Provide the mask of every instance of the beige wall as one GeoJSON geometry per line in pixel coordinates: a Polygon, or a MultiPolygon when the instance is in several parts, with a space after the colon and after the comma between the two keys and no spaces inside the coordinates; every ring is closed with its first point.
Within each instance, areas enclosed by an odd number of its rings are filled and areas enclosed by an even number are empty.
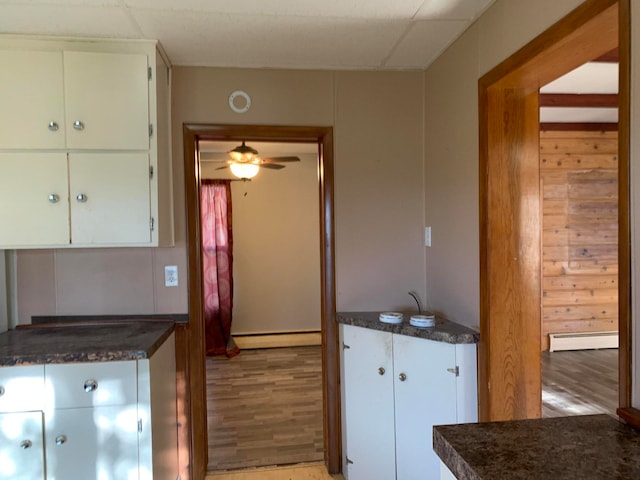
{"type": "Polygon", "coordinates": [[[498,0],[446,51],[425,72],[425,185],[426,225],[432,226],[432,247],[427,249],[426,267],[427,289],[429,302],[435,310],[454,320],[475,327],[479,326],[479,275],[478,136],[477,81],[481,76],[580,4],[580,0],[542,0],[534,2],[527,0],[498,0]]]}
{"type": "Polygon", "coordinates": [[[187,268],[182,123],[302,125],[335,126],[335,220],[337,292],[339,310],[369,310],[411,308],[414,302],[406,293],[415,289],[424,299],[425,293],[423,230],[424,225],[422,90],[423,73],[417,72],[329,72],[282,70],[255,70],[176,67],[172,74],[172,127],[176,248],[20,251],[18,255],[19,321],[28,324],[32,315],[57,314],[180,313],[187,312],[187,268]],[[252,108],[245,114],[236,114],[228,108],[228,95],[238,88],[247,91],[252,96],[252,108]],[[163,287],[163,265],[179,265],[180,287],[163,287]]]}
{"type": "MultiPolygon", "coordinates": [[[[317,154],[299,155],[301,162],[286,164],[286,168],[277,171],[264,169],[250,182],[231,182],[232,202],[234,299],[232,333],[236,335],[244,334],[320,330],[320,244],[319,221],[318,170],[317,154]]],[[[203,178],[230,178],[229,170],[218,171],[219,163],[201,162],[201,174],[203,178]]]]}

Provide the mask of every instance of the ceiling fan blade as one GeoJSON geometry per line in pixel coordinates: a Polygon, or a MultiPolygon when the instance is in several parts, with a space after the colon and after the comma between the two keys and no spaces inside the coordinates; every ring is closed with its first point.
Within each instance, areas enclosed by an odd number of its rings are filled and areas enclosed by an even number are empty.
{"type": "Polygon", "coordinates": [[[262,163],[264,164],[260,164],[260,168],[265,168],[270,169],[277,170],[285,168],[285,167],[286,166],[273,163],[262,163]]]}
{"type": "Polygon", "coordinates": [[[271,163],[278,162],[276,163],[295,162],[299,162],[300,158],[296,156],[280,156],[282,157],[277,157],[261,158],[262,162],[265,163],[271,163]]]}

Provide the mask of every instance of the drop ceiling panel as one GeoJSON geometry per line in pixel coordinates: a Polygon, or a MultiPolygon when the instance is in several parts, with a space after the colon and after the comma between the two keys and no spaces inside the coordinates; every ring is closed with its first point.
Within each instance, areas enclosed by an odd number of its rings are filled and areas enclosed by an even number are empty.
{"type": "Polygon", "coordinates": [[[421,66],[430,64],[451,43],[464,31],[469,22],[464,21],[421,21],[414,24],[387,60],[384,66],[392,68],[421,68],[421,66]]]}
{"type": "Polygon", "coordinates": [[[63,35],[134,38],[141,38],[141,33],[125,12],[117,7],[107,7],[77,6],[70,8],[53,5],[38,5],[34,3],[28,5],[0,4],[0,32],[6,33],[63,35]]]}
{"type": "Polygon", "coordinates": [[[377,68],[392,49],[398,37],[407,27],[407,22],[393,21],[345,19],[273,17],[205,13],[133,10],[132,14],[147,38],[162,38],[166,50],[173,63],[180,65],[212,65],[232,67],[309,68],[377,68]]]}
{"type": "Polygon", "coordinates": [[[415,18],[424,19],[439,19],[462,20],[471,20],[478,17],[485,9],[492,4],[494,0],[425,0],[415,18]]]}
{"type": "Polygon", "coordinates": [[[356,18],[361,19],[411,19],[422,4],[422,0],[406,0],[400,1],[378,0],[325,0],[321,1],[313,0],[273,0],[269,1],[261,0],[182,0],[178,2],[174,0],[122,0],[129,7],[140,8],[208,12],[239,14],[245,15],[311,17],[356,18]]]}

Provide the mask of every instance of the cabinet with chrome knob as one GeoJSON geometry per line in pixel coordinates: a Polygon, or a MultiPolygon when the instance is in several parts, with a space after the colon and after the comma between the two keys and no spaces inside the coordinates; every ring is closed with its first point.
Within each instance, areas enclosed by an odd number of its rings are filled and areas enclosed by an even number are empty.
{"type": "Polygon", "coordinates": [[[476,344],[453,344],[350,325],[341,325],[341,339],[346,348],[342,349],[343,427],[346,441],[343,468],[346,480],[414,480],[440,477],[440,463],[432,448],[432,425],[477,421],[476,374],[476,344]]]}
{"type": "Polygon", "coordinates": [[[0,79],[0,224],[10,226],[0,231],[0,249],[80,247],[173,246],[173,207],[167,199],[172,197],[171,164],[169,141],[169,69],[154,41],[106,41],[85,39],[0,35],[0,61],[4,67],[0,79]],[[86,168],[78,169],[77,164],[88,163],[94,168],[98,157],[100,167],[87,174],[86,168]],[[74,186],[80,175],[84,185],[74,186]],[[89,191],[94,185],[100,192],[89,191]]]}

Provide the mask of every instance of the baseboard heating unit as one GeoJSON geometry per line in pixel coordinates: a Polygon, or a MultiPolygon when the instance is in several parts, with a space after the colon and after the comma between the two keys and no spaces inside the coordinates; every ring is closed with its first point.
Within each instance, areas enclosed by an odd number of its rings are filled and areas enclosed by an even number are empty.
{"type": "Polygon", "coordinates": [[[618,344],[619,340],[617,331],[610,331],[606,332],[595,332],[573,333],[555,333],[549,334],[549,352],[568,350],[582,350],[593,349],[618,348],[618,344]]]}

